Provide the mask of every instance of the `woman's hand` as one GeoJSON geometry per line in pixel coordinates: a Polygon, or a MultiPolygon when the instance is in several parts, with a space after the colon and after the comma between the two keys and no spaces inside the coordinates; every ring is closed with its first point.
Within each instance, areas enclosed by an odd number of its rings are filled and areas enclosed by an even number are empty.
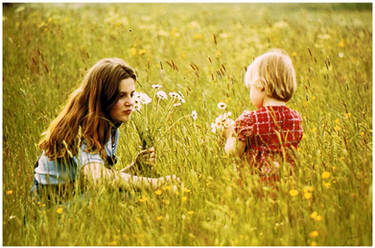
{"type": "Polygon", "coordinates": [[[151,167],[155,165],[156,163],[156,151],[154,147],[151,147],[151,148],[140,151],[137,155],[135,160],[135,164],[145,164],[151,166],[151,167]]]}
{"type": "Polygon", "coordinates": [[[168,175],[168,176],[157,178],[156,179],[153,183],[154,188],[155,187],[158,187],[164,184],[172,184],[172,191],[176,192],[177,191],[180,189],[182,189],[183,191],[184,186],[183,182],[180,179],[180,178],[175,175],[168,175]]]}

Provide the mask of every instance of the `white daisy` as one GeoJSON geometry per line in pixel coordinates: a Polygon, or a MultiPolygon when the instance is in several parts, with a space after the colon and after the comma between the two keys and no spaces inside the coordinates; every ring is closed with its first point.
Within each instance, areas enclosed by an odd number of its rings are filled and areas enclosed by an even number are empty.
{"type": "Polygon", "coordinates": [[[178,93],[174,92],[169,92],[169,96],[172,98],[178,98],[179,97],[178,93]]]}
{"type": "Polygon", "coordinates": [[[226,128],[227,128],[233,125],[234,124],[234,120],[227,118],[229,119],[227,119],[223,122],[223,126],[226,128]]]}
{"type": "Polygon", "coordinates": [[[164,100],[168,98],[167,94],[163,91],[161,90],[157,92],[156,91],[156,96],[160,99],[164,100]]]}
{"type": "Polygon", "coordinates": [[[226,109],[227,105],[223,102],[219,102],[217,106],[219,109],[224,109],[222,110],[226,109]]]}
{"type": "Polygon", "coordinates": [[[136,111],[140,111],[142,107],[142,105],[140,104],[136,104],[135,103],[134,108],[136,111]]]}
{"type": "Polygon", "coordinates": [[[192,116],[193,120],[196,120],[198,116],[197,112],[194,110],[192,112],[192,116]]]}
{"type": "Polygon", "coordinates": [[[213,123],[211,123],[211,131],[212,133],[216,133],[216,125],[213,123]]]}
{"type": "Polygon", "coordinates": [[[149,104],[152,100],[146,93],[142,92],[135,92],[134,95],[135,103],[137,104],[141,103],[139,104],[149,104]]]}
{"type": "Polygon", "coordinates": [[[152,88],[157,89],[163,88],[162,87],[162,85],[158,84],[154,84],[153,83],[152,88]]]}

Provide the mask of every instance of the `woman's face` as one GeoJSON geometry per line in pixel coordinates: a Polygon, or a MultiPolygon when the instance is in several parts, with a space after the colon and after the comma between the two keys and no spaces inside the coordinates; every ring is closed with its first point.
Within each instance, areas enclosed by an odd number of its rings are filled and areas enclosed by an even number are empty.
{"type": "Polygon", "coordinates": [[[128,78],[123,80],[122,80],[119,85],[119,97],[117,101],[110,111],[110,116],[114,122],[125,122],[130,120],[130,116],[134,108],[134,100],[133,96],[135,91],[135,82],[133,78],[128,78]]]}

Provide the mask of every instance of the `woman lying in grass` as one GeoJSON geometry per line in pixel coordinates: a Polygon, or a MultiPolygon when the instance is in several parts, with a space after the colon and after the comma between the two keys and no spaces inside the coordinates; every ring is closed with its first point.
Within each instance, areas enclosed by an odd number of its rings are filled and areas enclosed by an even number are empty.
{"type": "MultiPolygon", "coordinates": [[[[173,181],[177,176],[169,176],[158,178],[137,177],[126,173],[131,166],[126,167],[126,170],[118,171],[110,168],[116,163],[116,151],[119,138],[119,126],[123,123],[129,121],[134,107],[134,97],[136,76],[132,68],[119,58],[107,58],[99,61],[88,71],[80,87],[73,92],[63,110],[44,133],[42,139],[39,144],[42,154],[35,166],[34,173],[34,184],[31,191],[39,193],[44,189],[53,189],[61,193],[69,191],[78,179],[83,179],[84,184],[99,185],[103,184],[118,188],[147,187],[155,188],[164,183],[173,181]]],[[[137,155],[136,162],[144,161],[149,164],[155,163],[155,152],[154,148],[142,151],[137,155]]]]}

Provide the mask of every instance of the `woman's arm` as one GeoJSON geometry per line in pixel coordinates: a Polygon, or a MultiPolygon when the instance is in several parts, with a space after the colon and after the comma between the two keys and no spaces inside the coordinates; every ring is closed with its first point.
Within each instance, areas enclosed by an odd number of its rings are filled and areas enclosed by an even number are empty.
{"type": "Polygon", "coordinates": [[[147,165],[151,167],[155,165],[156,161],[156,154],[155,149],[156,148],[152,147],[151,148],[140,151],[137,155],[135,161],[131,163],[131,164],[120,170],[120,172],[126,173],[130,173],[134,174],[135,173],[137,169],[135,165],[142,163],[147,165]]]}
{"type": "Polygon", "coordinates": [[[158,178],[153,178],[133,176],[122,172],[106,168],[105,166],[99,163],[89,163],[83,167],[83,175],[85,179],[94,185],[100,185],[102,184],[112,186],[118,188],[122,188],[126,189],[133,188],[141,188],[145,187],[152,188],[156,188],[165,183],[173,180],[180,181],[175,175],[158,178]]]}

